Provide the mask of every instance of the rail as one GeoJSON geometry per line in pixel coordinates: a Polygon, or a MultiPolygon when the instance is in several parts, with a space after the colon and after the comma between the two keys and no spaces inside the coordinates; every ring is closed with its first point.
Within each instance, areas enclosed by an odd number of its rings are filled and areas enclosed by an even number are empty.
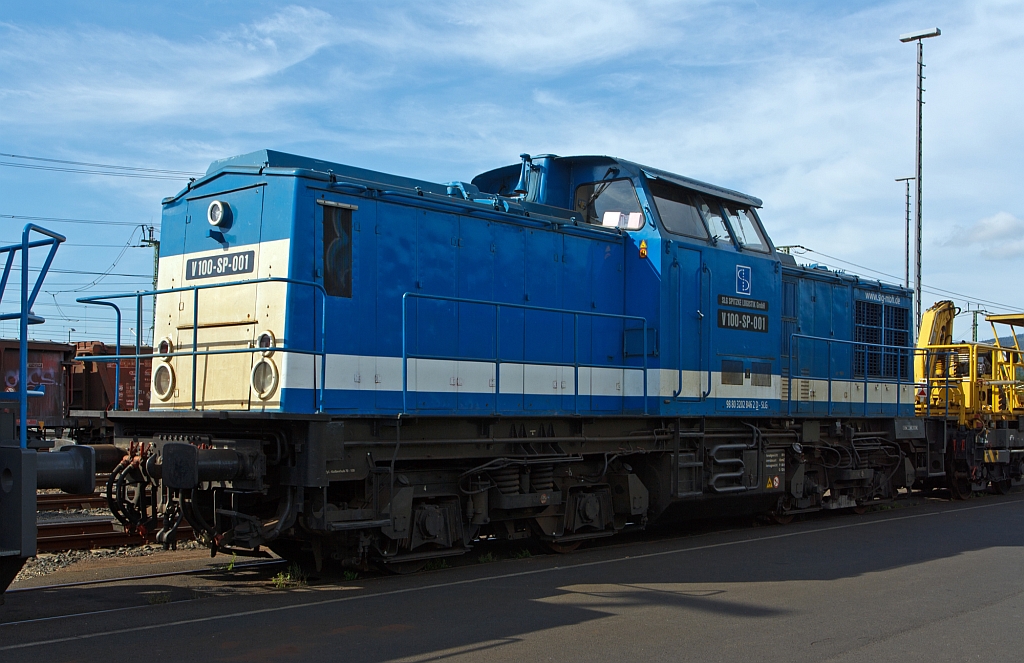
{"type": "Polygon", "coordinates": [[[907,384],[915,385],[910,375],[912,357],[919,351],[913,347],[871,343],[799,334],[792,334],[789,340],[787,407],[787,414],[793,415],[793,380],[826,380],[828,385],[828,415],[832,415],[834,402],[832,396],[834,381],[850,382],[859,382],[864,385],[863,394],[863,416],[867,416],[869,403],[868,398],[868,384],[892,384],[892,380],[872,379],[868,369],[868,352],[880,352],[884,357],[887,352],[891,356],[901,357],[906,356],[907,376],[903,379],[902,362],[897,362],[895,374],[897,388],[896,409],[898,414],[901,403],[902,385],[907,384]],[[827,376],[802,375],[793,377],[793,362],[797,355],[794,351],[795,344],[802,340],[827,344],[827,376]],[[865,353],[862,377],[836,378],[832,376],[832,348],[834,344],[853,346],[855,351],[859,348],[865,353]]]}
{"type": "MultiPolygon", "coordinates": [[[[139,406],[139,392],[140,362],[144,359],[157,359],[179,357],[187,357],[192,359],[191,384],[191,409],[196,410],[196,389],[198,356],[202,356],[250,353],[263,353],[267,348],[256,347],[232,349],[198,350],[199,308],[199,291],[236,286],[257,285],[263,283],[283,283],[292,285],[312,287],[320,296],[320,351],[274,346],[273,352],[309,355],[320,358],[319,387],[314,380],[314,388],[317,393],[317,412],[323,412],[326,370],[326,292],[323,285],[313,282],[281,277],[266,277],[264,278],[127,293],[78,298],[79,303],[111,307],[116,311],[117,323],[115,355],[76,358],[82,361],[105,362],[115,362],[115,383],[120,384],[119,375],[120,361],[124,359],[135,360],[134,410],[139,406]],[[141,335],[136,335],[136,353],[121,355],[121,325],[122,315],[120,307],[108,300],[135,299],[138,329],[142,329],[142,299],[148,297],[183,292],[193,292],[192,339],[192,350],[159,353],[156,346],[152,354],[141,355],[141,335]]],[[[119,410],[118,396],[115,391],[113,409],[119,410]]]]}
{"type": "MultiPolygon", "coordinates": [[[[466,356],[431,355],[408,352],[409,327],[408,318],[408,302],[413,299],[444,301],[459,304],[493,307],[495,311],[494,357],[495,367],[494,392],[495,396],[493,414],[500,414],[499,399],[501,392],[501,367],[502,361],[500,348],[501,313],[503,309],[542,312],[573,316],[573,326],[574,414],[579,414],[579,368],[614,368],[623,370],[622,390],[624,399],[626,395],[625,371],[641,369],[624,363],[620,364],[606,364],[584,363],[579,360],[579,317],[584,316],[638,322],[642,325],[643,351],[643,413],[648,414],[648,331],[647,320],[643,317],[542,307],[464,298],[406,292],[402,298],[402,405],[403,413],[409,413],[408,400],[408,364],[410,359],[449,361],[475,361],[466,356]]],[[[551,365],[551,362],[533,361],[524,359],[503,362],[520,365],[551,365]]],[[[476,357],[477,361],[491,361],[492,357],[476,357]]],[[[625,399],[622,406],[625,411],[625,399]]]]}
{"type": "MultiPolygon", "coordinates": [[[[155,532],[127,532],[121,524],[110,518],[100,517],[81,517],[83,518],[44,520],[37,522],[37,551],[52,551],[85,550],[140,545],[155,541],[155,532]]],[[[178,530],[178,542],[188,541],[195,536],[189,525],[182,523],[178,530]]]]}
{"type": "MultiPolygon", "coordinates": [[[[45,319],[32,313],[33,306],[60,244],[67,240],[64,236],[31,223],[24,225],[21,242],[0,247],[0,254],[7,256],[2,276],[0,280],[0,303],[6,290],[16,255],[21,255],[19,312],[0,314],[0,321],[18,319],[19,323],[19,373],[16,397],[19,402],[19,444],[21,448],[27,448],[27,435],[28,397],[40,396],[45,393],[44,389],[28,390],[28,325],[45,323],[45,319]],[[50,247],[30,292],[29,287],[29,252],[31,248],[50,247]],[[44,235],[45,239],[29,240],[33,232],[44,235]]],[[[0,400],[14,400],[5,392],[0,392],[0,400]]]]}

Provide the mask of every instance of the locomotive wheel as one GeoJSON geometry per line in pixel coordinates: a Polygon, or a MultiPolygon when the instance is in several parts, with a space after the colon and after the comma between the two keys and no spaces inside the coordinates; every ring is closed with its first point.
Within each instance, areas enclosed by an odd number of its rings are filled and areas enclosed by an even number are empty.
{"type": "Polygon", "coordinates": [[[971,483],[969,475],[965,472],[955,471],[949,482],[950,491],[953,498],[959,500],[966,500],[970,498],[972,493],[971,483]]]}
{"type": "Polygon", "coordinates": [[[576,540],[578,541],[565,542],[547,541],[543,542],[544,547],[550,551],[557,554],[566,554],[571,553],[578,549],[582,544],[583,540],[576,540]]]}
{"type": "Polygon", "coordinates": [[[793,522],[796,514],[777,512],[771,512],[768,517],[775,523],[781,525],[787,525],[793,522]]]}
{"type": "Polygon", "coordinates": [[[994,490],[997,494],[1004,495],[1009,494],[1012,484],[1012,480],[1008,479],[998,481],[993,481],[992,486],[994,490]]]}
{"type": "Polygon", "coordinates": [[[852,508],[853,512],[858,515],[864,515],[867,511],[867,505],[859,505],[852,508]]]}

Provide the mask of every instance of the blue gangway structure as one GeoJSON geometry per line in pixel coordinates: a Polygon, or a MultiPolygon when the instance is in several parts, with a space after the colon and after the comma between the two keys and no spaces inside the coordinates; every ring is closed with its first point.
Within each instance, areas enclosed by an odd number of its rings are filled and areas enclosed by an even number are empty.
{"type": "Polygon", "coordinates": [[[18,399],[19,405],[18,416],[19,444],[22,449],[27,448],[27,405],[29,397],[43,395],[43,385],[37,390],[28,390],[28,326],[45,322],[44,318],[33,313],[32,309],[60,244],[67,240],[64,236],[33,224],[27,224],[23,229],[22,242],[0,247],[0,260],[6,258],[2,276],[0,280],[0,306],[3,302],[16,257],[21,256],[20,273],[20,292],[18,312],[0,313],[0,320],[19,320],[19,374],[17,392],[0,392],[0,400],[18,399]],[[48,247],[46,256],[30,289],[30,249],[48,247]],[[31,239],[33,234],[42,235],[39,239],[31,239]]]}

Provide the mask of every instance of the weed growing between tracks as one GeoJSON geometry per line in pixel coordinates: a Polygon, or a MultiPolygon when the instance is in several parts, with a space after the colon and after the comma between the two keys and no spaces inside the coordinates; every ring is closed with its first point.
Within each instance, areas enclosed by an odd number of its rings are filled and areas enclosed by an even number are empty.
{"type": "Polygon", "coordinates": [[[307,583],[307,577],[298,563],[291,563],[286,571],[280,572],[271,579],[271,583],[275,589],[285,589],[305,586],[307,583]]]}

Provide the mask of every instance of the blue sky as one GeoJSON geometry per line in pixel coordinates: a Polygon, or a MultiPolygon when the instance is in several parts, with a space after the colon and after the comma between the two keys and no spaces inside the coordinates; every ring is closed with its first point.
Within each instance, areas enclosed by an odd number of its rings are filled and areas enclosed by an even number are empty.
{"type": "MultiPolygon", "coordinates": [[[[1017,271],[1024,244],[1024,204],[1019,193],[1024,161],[1021,73],[1024,69],[1024,2],[668,2],[303,2],[6,2],[0,12],[0,153],[201,173],[212,160],[267,147],[436,181],[467,180],[480,171],[517,161],[519,153],[609,153],[747,192],[764,199],[763,219],[776,245],[799,244],[819,252],[801,258],[877,277],[851,263],[899,277],[903,274],[903,186],[893,179],[913,174],[915,48],[897,41],[900,33],[939,26],[943,36],[925,42],[926,80],[924,135],[924,284],[989,301],[991,310],[1024,310],[1017,271]]],[[[147,287],[153,256],[144,248],[121,249],[140,237],[131,225],[46,224],[68,236],[36,309],[50,320],[33,335],[64,340],[108,337],[113,328],[105,315],[73,304],[78,292],[105,271],[133,276],[103,276],[89,292],[113,292],[147,287]]],[[[160,199],[181,189],[182,181],[111,177],[0,166],[0,214],[159,225],[160,199]]],[[[0,241],[17,239],[22,222],[0,216],[0,241]]],[[[956,327],[959,337],[970,336],[966,316],[956,327]]],[[[949,296],[925,291],[925,305],[949,296]]],[[[0,162],[42,164],[4,157],[0,162]]]]}

